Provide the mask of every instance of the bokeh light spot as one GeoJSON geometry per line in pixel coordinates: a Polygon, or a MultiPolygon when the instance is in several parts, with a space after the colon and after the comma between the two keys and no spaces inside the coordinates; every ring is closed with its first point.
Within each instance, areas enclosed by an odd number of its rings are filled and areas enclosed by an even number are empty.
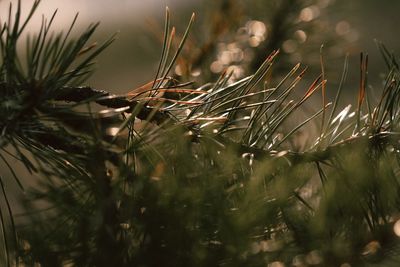
{"type": "Polygon", "coordinates": [[[268,267],[285,267],[285,264],[284,263],[279,261],[275,261],[275,262],[270,263],[269,262],[268,267]]]}
{"type": "Polygon", "coordinates": [[[218,61],[214,61],[210,66],[210,70],[214,73],[220,73],[223,69],[223,65],[218,61]]]}
{"type": "Polygon", "coordinates": [[[182,69],[180,65],[178,65],[174,68],[176,69],[174,70],[176,75],[181,76],[183,75],[182,69]]]}
{"type": "Polygon", "coordinates": [[[296,39],[299,43],[304,43],[307,39],[307,34],[302,30],[297,30],[294,34],[294,35],[296,39]]]}
{"type": "Polygon", "coordinates": [[[399,237],[400,237],[400,220],[398,220],[394,225],[393,229],[395,234],[399,237]]]}
{"type": "Polygon", "coordinates": [[[199,69],[194,69],[193,71],[192,69],[191,76],[196,77],[200,76],[201,74],[201,70],[199,69]]]}
{"type": "Polygon", "coordinates": [[[291,39],[284,41],[282,45],[282,48],[284,52],[289,54],[295,52],[297,49],[297,42],[291,39]]]}
{"type": "Polygon", "coordinates": [[[249,44],[251,47],[255,47],[259,46],[260,42],[261,42],[259,38],[255,36],[253,36],[248,39],[249,44]]]}
{"type": "Polygon", "coordinates": [[[260,21],[257,21],[253,20],[246,23],[246,27],[250,36],[253,36],[264,37],[266,32],[266,27],[264,23],[260,21]]]}
{"type": "Polygon", "coordinates": [[[317,250],[314,250],[307,254],[306,258],[306,262],[311,265],[318,265],[322,263],[323,261],[321,253],[317,250]]]}
{"type": "Polygon", "coordinates": [[[338,35],[344,35],[350,32],[350,24],[346,21],[345,20],[338,22],[336,25],[335,30],[338,35]]]}

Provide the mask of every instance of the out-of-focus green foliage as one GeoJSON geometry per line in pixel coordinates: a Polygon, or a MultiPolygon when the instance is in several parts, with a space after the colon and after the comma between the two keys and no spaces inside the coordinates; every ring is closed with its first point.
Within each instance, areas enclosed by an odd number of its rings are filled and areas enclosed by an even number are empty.
{"type": "MultiPolygon", "coordinates": [[[[280,54],[274,50],[249,77],[231,79],[233,73],[223,72],[216,81],[196,87],[191,83],[183,83],[171,77],[194,20],[193,16],[175,48],[173,44],[177,34],[171,24],[167,9],[161,57],[155,80],[123,95],[115,95],[88,87],[78,87],[90,72],[93,58],[111,43],[112,39],[99,46],[87,42],[97,26],[91,26],[76,40],[69,40],[68,33],[52,35],[49,30],[52,19],[44,23],[38,34],[27,42],[27,58],[20,58],[16,48],[25,24],[20,18],[20,2],[14,14],[10,8],[10,18],[0,25],[0,117],[0,158],[7,170],[1,170],[0,213],[2,266],[202,266],[398,266],[400,229],[399,206],[400,196],[399,173],[400,73],[396,59],[382,44],[378,45],[388,67],[380,98],[373,100],[368,90],[368,57],[361,54],[359,87],[357,101],[340,111],[339,104],[348,73],[348,62],[346,58],[336,97],[332,100],[326,98],[326,75],[325,70],[304,88],[299,85],[307,70],[297,63],[283,76],[276,79],[272,71],[280,54]],[[323,95],[321,108],[294,124],[290,120],[317,91],[323,95]],[[22,166],[29,172],[26,176],[36,181],[25,187],[17,169],[22,166]],[[8,172],[21,187],[15,191],[10,189],[13,181],[2,177],[8,172]],[[23,213],[16,217],[14,207],[21,202],[23,213]],[[19,193],[22,197],[19,202],[9,200],[19,193]],[[294,95],[294,90],[302,91],[300,98],[294,95]],[[19,165],[10,164],[11,160],[17,160],[19,165]],[[317,131],[310,130],[313,123],[317,131]]],[[[32,13],[40,2],[35,0],[32,13]]]]}

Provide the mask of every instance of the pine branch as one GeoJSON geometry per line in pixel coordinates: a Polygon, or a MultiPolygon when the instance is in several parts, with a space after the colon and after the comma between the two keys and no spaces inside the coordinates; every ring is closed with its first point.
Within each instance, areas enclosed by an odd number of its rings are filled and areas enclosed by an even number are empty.
{"type": "MultiPolygon", "coordinates": [[[[128,113],[133,111],[138,105],[143,105],[136,101],[132,100],[128,100],[125,96],[120,96],[111,94],[104,90],[99,90],[86,86],[84,87],[65,87],[61,88],[59,93],[55,99],[59,101],[74,102],[83,102],[89,100],[94,100],[98,104],[110,108],[116,109],[125,108],[129,108],[123,111],[128,113]]],[[[150,122],[153,122],[159,125],[171,120],[174,121],[167,111],[162,111],[156,108],[142,106],[136,117],[142,120],[148,120],[151,114],[150,122]]]]}
{"type": "Polygon", "coordinates": [[[337,155],[341,155],[342,151],[346,151],[354,147],[372,147],[377,145],[384,147],[389,144],[396,144],[400,139],[400,133],[388,132],[383,132],[367,136],[358,136],[350,137],[339,142],[328,146],[328,147],[314,151],[297,152],[288,150],[278,151],[268,151],[254,147],[250,147],[243,144],[236,143],[226,138],[218,137],[217,139],[221,144],[225,144],[226,147],[230,147],[237,151],[238,155],[248,154],[252,154],[256,160],[262,161],[282,157],[290,161],[291,163],[296,164],[319,162],[330,160],[337,155]]]}
{"type": "MultiPolygon", "coordinates": [[[[383,132],[367,136],[353,136],[331,145],[325,148],[314,151],[299,152],[291,151],[269,151],[241,144],[221,135],[216,136],[216,140],[226,147],[233,148],[240,155],[248,153],[252,154],[256,160],[262,161],[268,159],[279,157],[284,157],[293,163],[301,163],[322,162],[330,159],[335,155],[340,154],[339,150],[345,150],[352,146],[358,146],[363,145],[367,147],[378,144],[382,145],[394,143],[400,137],[396,133],[390,132],[383,132]]],[[[125,112],[131,112],[139,103],[136,101],[129,100],[122,96],[114,95],[104,90],[98,90],[85,86],[87,87],[66,87],[62,89],[64,90],[55,100],[71,102],[81,102],[90,99],[97,99],[95,102],[105,107],[119,109],[119,108],[130,107],[125,112]]],[[[142,120],[147,120],[150,113],[154,113],[150,121],[159,125],[163,124],[167,121],[173,121],[178,122],[169,112],[157,110],[151,107],[142,107],[141,111],[138,113],[137,117],[142,120]]],[[[41,140],[47,140],[48,144],[56,147],[63,143],[53,137],[47,136],[41,140]]],[[[64,145],[62,150],[71,151],[72,147],[68,148],[64,145]]],[[[190,128],[188,125],[187,131],[193,130],[199,134],[198,130],[190,128]]],[[[194,136],[191,141],[198,142],[198,137],[194,136]]]]}

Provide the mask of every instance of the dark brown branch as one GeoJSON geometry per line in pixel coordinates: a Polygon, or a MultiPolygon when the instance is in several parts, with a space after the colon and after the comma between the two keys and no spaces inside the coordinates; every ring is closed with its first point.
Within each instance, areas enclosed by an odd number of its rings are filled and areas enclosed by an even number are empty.
{"type": "MultiPolygon", "coordinates": [[[[88,152],[86,148],[90,146],[84,138],[70,134],[62,128],[58,128],[56,129],[40,125],[42,131],[27,131],[25,134],[31,138],[41,143],[42,145],[50,147],[57,150],[61,150],[69,154],[86,155],[88,152]]],[[[109,150],[105,150],[104,152],[107,156],[108,160],[116,165],[118,165],[120,161],[120,155],[116,152],[109,150]]]]}
{"type": "MultiPolygon", "coordinates": [[[[99,90],[87,86],[83,87],[65,87],[60,90],[62,90],[55,99],[59,101],[74,102],[80,102],[92,99],[98,104],[107,107],[116,109],[120,108],[129,107],[130,108],[124,112],[132,112],[136,106],[140,104],[139,102],[130,100],[123,96],[115,95],[108,92],[104,90],[99,90]]],[[[157,124],[160,125],[168,121],[174,120],[173,118],[168,112],[159,110],[158,109],[146,106],[142,106],[136,117],[142,120],[148,120],[157,124]]]]}

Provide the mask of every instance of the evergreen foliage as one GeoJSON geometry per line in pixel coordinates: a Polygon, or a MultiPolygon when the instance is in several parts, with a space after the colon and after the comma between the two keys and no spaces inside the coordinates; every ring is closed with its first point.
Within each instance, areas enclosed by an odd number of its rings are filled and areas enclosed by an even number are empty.
{"type": "Polygon", "coordinates": [[[176,50],[172,49],[176,29],[171,28],[168,9],[166,13],[165,33],[159,68],[153,81],[124,95],[116,95],[82,85],[92,70],[94,58],[112,43],[113,37],[99,46],[88,43],[98,24],[91,25],[75,41],[68,38],[76,19],[65,34],[53,34],[50,29],[54,16],[48,21],[44,19],[38,34],[27,39],[26,56],[22,59],[17,51],[18,43],[26,25],[39,4],[36,0],[28,17],[22,20],[20,1],[14,12],[10,5],[9,19],[0,23],[0,133],[0,159],[8,169],[1,171],[1,259],[4,266],[323,266],[398,266],[400,225],[398,220],[400,199],[399,170],[400,71],[394,56],[379,44],[388,68],[380,99],[373,100],[367,89],[368,56],[361,55],[359,93],[356,103],[339,110],[341,94],[346,86],[348,64],[346,58],[336,98],[329,102],[325,95],[326,81],[323,65],[321,75],[303,90],[299,84],[307,70],[298,64],[276,85],[269,82],[279,50],[272,52],[252,76],[230,83],[230,73],[224,72],[217,81],[195,88],[192,83],[182,83],[169,76],[188,36],[195,16],[190,21],[176,50]],[[295,126],[287,122],[316,92],[322,92],[322,107],[295,126]],[[308,133],[309,145],[299,150],[299,133],[312,122],[320,126],[318,133],[308,133]],[[10,196],[20,195],[24,213],[16,217],[10,196]],[[19,169],[22,165],[31,175],[21,178],[19,169]],[[294,90],[305,91],[300,98],[293,97],[294,90]],[[18,192],[10,189],[14,182],[19,186],[18,192]],[[15,181],[4,178],[9,173],[15,181]],[[17,158],[18,164],[9,163],[17,158]]]}

